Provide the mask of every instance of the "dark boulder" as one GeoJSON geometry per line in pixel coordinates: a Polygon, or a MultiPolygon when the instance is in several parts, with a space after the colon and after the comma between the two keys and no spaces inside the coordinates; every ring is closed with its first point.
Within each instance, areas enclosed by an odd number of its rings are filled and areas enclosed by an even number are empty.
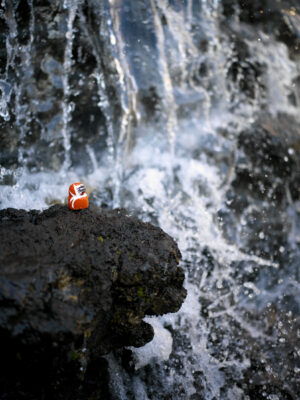
{"type": "Polygon", "coordinates": [[[268,34],[274,34],[277,40],[286,44],[289,49],[289,51],[291,58],[299,58],[300,43],[300,32],[299,28],[300,14],[300,4],[295,0],[222,0],[221,3],[223,7],[223,14],[227,19],[237,14],[241,23],[245,23],[257,27],[268,34]]]}
{"type": "Polygon", "coordinates": [[[276,118],[266,115],[260,117],[257,122],[241,133],[238,139],[238,147],[244,154],[244,158],[238,161],[236,171],[237,178],[233,185],[239,186],[239,182],[242,181],[247,184],[247,190],[251,193],[251,197],[263,199],[267,198],[276,204],[277,208],[282,203],[285,208],[289,200],[286,198],[287,188],[290,193],[291,200],[298,201],[300,197],[299,180],[300,178],[299,173],[300,167],[299,152],[300,138],[298,121],[292,116],[284,114],[278,114],[276,118]]]}
{"type": "Polygon", "coordinates": [[[225,237],[234,242],[239,240],[239,246],[247,253],[277,262],[283,270],[288,270],[294,262],[292,255],[299,243],[298,204],[300,197],[300,137],[298,120],[291,115],[279,114],[276,117],[264,114],[253,124],[239,134],[238,141],[238,150],[235,163],[234,178],[227,193],[227,210],[222,209],[223,227],[225,237]],[[241,224],[241,228],[238,232],[235,228],[241,224]]]}
{"type": "Polygon", "coordinates": [[[127,345],[142,346],[153,338],[153,331],[151,326],[142,321],[144,315],[158,315],[179,310],[187,291],[182,287],[184,275],[178,264],[181,255],[175,242],[159,228],[127,216],[124,210],[104,211],[92,207],[79,211],[69,211],[66,206],[56,205],[43,212],[8,209],[0,211],[0,263],[1,267],[0,284],[0,327],[3,359],[2,363],[5,367],[0,384],[10,396],[1,398],[14,398],[22,392],[27,393],[24,398],[30,398],[28,388],[34,374],[36,396],[70,396],[81,387],[86,392],[102,394],[104,386],[94,378],[101,372],[103,378],[107,372],[106,361],[101,357],[112,350],[127,345]]]}

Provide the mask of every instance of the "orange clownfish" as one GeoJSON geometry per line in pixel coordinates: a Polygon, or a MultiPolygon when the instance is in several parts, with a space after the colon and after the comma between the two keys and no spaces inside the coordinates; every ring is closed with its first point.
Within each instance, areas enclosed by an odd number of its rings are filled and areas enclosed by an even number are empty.
{"type": "Polygon", "coordinates": [[[69,192],[68,203],[69,209],[74,210],[76,210],[88,208],[88,197],[86,193],[86,189],[84,185],[81,183],[73,183],[69,188],[69,192]]]}

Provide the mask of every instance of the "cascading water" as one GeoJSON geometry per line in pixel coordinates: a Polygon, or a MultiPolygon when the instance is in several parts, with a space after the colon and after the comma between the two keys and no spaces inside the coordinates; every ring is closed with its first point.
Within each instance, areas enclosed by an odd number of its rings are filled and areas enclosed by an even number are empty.
{"type": "Polygon", "coordinates": [[[91,188],[91,201],[103,207],[123,206],[144,220],[158,225],[177,240],[186,274],[187,299],[178,313],[148,320],[153,324],[156,335],[153,342],[140,349],[131,349],[135,368],[121,366],[121,354],[109,355],[112,399],[137,399],[223,399],[296,399],[299,395],[299,245],[300,241],[299,102],[300,93],[299,32],[300,10],[295,1],[264,2],[235,0],[146,0],[104,0],[56,0],[51,2],[35,0],[2,0],[0,8],[1,33],[0,50],[1,207],[32,208],[41,208],[66,198],[66,189],[70,181],[80,179],[91,188]]]}

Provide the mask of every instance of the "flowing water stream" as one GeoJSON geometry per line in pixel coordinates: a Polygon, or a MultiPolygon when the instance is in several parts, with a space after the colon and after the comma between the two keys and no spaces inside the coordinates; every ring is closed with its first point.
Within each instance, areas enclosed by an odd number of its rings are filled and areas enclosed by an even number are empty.
{"type": "Polygon", "coordinates": [[[218,399],[296,399],[300,397],[299,255],[300,233],[299,158],[300,64],[295,41],[290,46],[275,33],[276,17],[290,29],[298,42],[300,14],[296,3],[285,2],[271,13],[268,0],[254,9],[258,19],[246,17],[240,1],[198,0],[104,0],[56,0],[52,2],[33,0],[1,0],[0,19],[3,24],[0,41],[0,114],[1,142],[0,207],[32,208],[43,209],[56,202],[65,202],[69,182],[80,180],[89,188],[91,201],[102,207],[125,207],[130,213],[159,226],[175,238],[182,253],[181,264],[186,272],[187,299],[178,313],[147,319],[155,329],[154,341],[139,349],[131,349],[134,365],[123,367],[121,354],[109,354],[112,398],[117,400],[218,399]],[[259,139],[260,132],[273,140],[268,148],[259,139]]]}

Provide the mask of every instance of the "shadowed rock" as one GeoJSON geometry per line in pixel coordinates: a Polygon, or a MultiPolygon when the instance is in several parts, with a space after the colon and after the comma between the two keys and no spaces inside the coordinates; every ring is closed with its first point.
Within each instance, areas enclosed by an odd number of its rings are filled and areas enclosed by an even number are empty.
{"type": "Polygon", "coordinates": [[[0,288],[0,329],[5,338],[5,361],[15,370],[16,364],[49,371],[43,377],[55,393],[63,382],[64,387],[78,375],[84,380],[84,372],[97,363],[101,356],[116,348],[127,345],[142,346],[153,338],[153,329],[141,319],[146,315],[158,315],[179,310],[187,292],[182,286],[184,275],[178,264],[181,255],[175,242],[160,229],[125,215],[125,210],[104,211],[94,208],[73,212],[64,206],[56,205],[43,212],[9,209],[0,211],[0,263],[1,267],[0,288]],[[66,375],[73,373],[69,380],[66,375]]]}

